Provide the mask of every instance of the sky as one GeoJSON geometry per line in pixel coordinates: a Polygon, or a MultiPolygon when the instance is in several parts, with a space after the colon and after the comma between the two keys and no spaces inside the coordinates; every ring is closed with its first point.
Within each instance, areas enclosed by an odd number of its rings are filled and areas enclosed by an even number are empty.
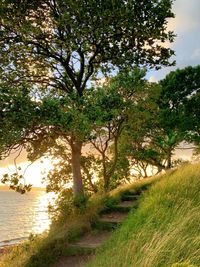
{"type": "MultiPolygon", "coordinates": [[[[20,156],[16,158],[17,167],[20,167],[21,169],[18,174],[22,174],[25,178],[23,182],[25,181],[26,184],[31,184],[35,187],[44,187],[47,185],[46,184],[42,182],[42,178],[45,177],[49,170],[51,170],[53,166],[50,159],[46,159],[38,160],[32,164],[31,163],[27,161],[26,153],[24,149],[20,156]]],[[[16,172],[16,167],[14,164],[14,160],[18,154],[17,153],[13,153],[12,155],[5,159],[1,161],[0,162],[0,179],[2,175],[6,173],[11,174],[16,172]]]]}
{"type": "MultiPolygon", "coordinates": [[[[164,78],[169,72],[178,68],[183,68],[190,65],[193,66],[200,64],[200,0],[175,0],[173,8],[173,12],[175,13],[175,19],[170,19],[168,26],[169,30],[173,30],[177,36],[175,39],[174,43],[170,44],[170,46],[175,52],[176,66],[172,67],[166,67],[158,71],[154,71],[152,70],[148,72],[147,77],[150,81],[157,81],[164,78]]],[[[41,184],[41,179],[44,175],[44,171],[47,171],[51,169],[51,162],[45,159],[42,165],[39,160],[28,168],[25,174],[27,184],[28,183],[33,183],[34,186],[45,186],[41,184]]],[[[10,172],[14,171],[13,161],[16,156],[15,154],[3,161],[0,161],[0,175],[6,172],[10,172]]],[[[17,163],[21,165],[25,171],[27,164],[26,153],[23,151],[22,155],[17,159],[17,163]]],[[[176,155],[181,156],[186,160],[191,155],[191,151],[185,152],[178,150],[176,155]]]]}
{"type": "Polygon", "coordinates": [[[157,81],[164,78],[169,72],[178,68],[183,68],[187,66],[195,66],[200,64],[200,0],[175,0],[173,7],[173,11],[175,15],[175,19],[170,19],[168,26],[169,30],[173,30],[176,35],[175,41],[169,46],[175,51],[176,66],[170,67],[166,67],[158,71],[149,71],[147,78],[153,81],[157,81]]]}

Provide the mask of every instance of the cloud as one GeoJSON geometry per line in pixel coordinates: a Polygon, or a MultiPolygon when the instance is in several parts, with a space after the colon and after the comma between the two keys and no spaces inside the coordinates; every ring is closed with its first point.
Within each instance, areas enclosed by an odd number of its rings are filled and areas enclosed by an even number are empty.
{"type": "Polygon", "coordinates": [[[185,0],[178,0],[174,2],[173,10],[175,14],[175,19],[169,21],[169,29],[175,30],[176,31],[180,33],[181,32],[185,32],[193,30],[199,30],[200,22],[199,15],[200,5],[200,1],[194,0],[189,0],[191,1],[185,0]]]}
{"type": "Polygon", "coordinates": [[[170,72],[179,68],[184,68],[187,66],[195,66],[200,64],[200,36],[199,32],[200,26],[200,0],[176,0],[173,7],[173,11],[175,15],[175,19],[169,19],[168,30],[172,30],[177,36],[174,41],[174,42],[169,45],[174,50],[176,55],[173,59],[177,60],[176,61],[176,66],[172,67],[164,67],[158,71],[149,71],[148,77],[154,76],[158,80],[162,79],[170,72]]]}
{"type": "Polygon", "coordinates": [[[191,56],[191,59],[200,59],[200,48],[198,48],[194,50],[191,56]]]}

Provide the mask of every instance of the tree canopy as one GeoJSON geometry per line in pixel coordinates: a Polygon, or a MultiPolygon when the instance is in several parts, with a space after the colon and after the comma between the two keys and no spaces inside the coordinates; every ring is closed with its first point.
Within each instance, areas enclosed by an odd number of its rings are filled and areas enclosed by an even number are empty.
{"type": "Polygon", "coordinates": [[[4,0],[0,9],[1,18],[0,23],[1,38],[0,36],[1,57],[2,59],[0,69],[3,74],[5,80],[10,80],[11,84],[16,83],[28,82],[45,87],[55,88],[63,92],[71,93],[74,89],[81,96],[90,77],[97,74],[100,69],[103,72],[108,72],[112,67],[117,68],[128,68],[138,65],[156,66],[158,68],[164,65],[170,65],[168,60],[173,53],[170,48],[166,48],[163,44],[167,41],[173,42],[174,33],[167,31],[167,20],[174,15],[171,11],[172,0],[140,1],[109,1],[73,1],[53,0],[35,1],[20,1],[4,0]]]}
{"type": "MultiPolygon", "coordinates": [[[[83,184],[81,174],[81,152],[83,144],[87,138],[93,122],[88,119],[84,104],[85,88],[90,86],[92,80],[106,74],[108,75],[112,69],[119,70],[132,68],[136,66],[156,67],[157,68],[175,63],[168,61],[174,52],[163,44],[167,41],[172,42],[174,38],[174,33],[167,30],[168,19],[174,16],[171,10],[172,0],[140,1],[133,0],[127,1],[95,1],[41,0],[37,1],[3,0],[0,7],[0,88],[8,88],[8,92],[19,92],[20,97],[22,88],[26,88],[26,98],[20,100],[20,108],[15,100],[13,105],[8,100],[10,111],[2,109],[2,118],[10,117],[14,105],[17,113],[16,119],[22,120],[20,124],[11,117],[12,131],[6,139],[6,146],[2,142],[2,149],[10,150],[14,144],[22,144],[29,152],[34,144],[40,145],[39,152],[44,152],[45,148],[61,137],[68,143],[71,149],[71,162],[74,185],[74,195],[83,195],[83,184]],[[46,140],[45,145],[41,147],[41,140],[46,140]]],[[[8,129],[8,120],[4,130],[8,129]]],[[[2,123],[7,120],[3,118],[2,123]]]]}
{"type": "Polygon", "coordinates": [[[169,73],[167,76],[156,85],[152,84],[148,91],[148,97],[145,103],[140,106],[140,110],[143,106],[143,111],[137,112],[137,124],[134,124],[134,120],[129,120],[129,125],[124,134],[122,149],[126,150],[127,154],[134,164],[141,164],[141,162],[154,166],[159,170],[173,167],[172,157],[175,150],[182,142],[186,142],[193,143],[192,147],[199,144],[199,136],[200,124],[199,114],[200,110],[199,103],[200,82],[199,77],[200,66],[191,67],[190,66],[183,69],[178,69],[169,73]],[[136,126],[139,122],[139,127],[136,126]]]}
{"type": "Polygon", "coordinates": [[[161,110],[162,110],[161,119],[164,125],[170,129],[180,128],[184,131],[185,130],[189,135],[189,132],[199,134],[199,116],[198,118],[199,111],[199,107],[198,103],[200,90],[200,65],[194,67],[190,66],[183,69],[178,69],[169,73],[160,83],[161,85],[161,96],[158,104],[161,110]]]}

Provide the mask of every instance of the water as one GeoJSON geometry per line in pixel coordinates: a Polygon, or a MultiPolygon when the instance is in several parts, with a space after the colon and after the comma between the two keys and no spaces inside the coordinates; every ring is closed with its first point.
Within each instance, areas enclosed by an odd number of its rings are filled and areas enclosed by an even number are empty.
{"type": "Polygon", "coordinates": [[[47,194],[43,191],[32,191],[26,194],[22,195],[13,191],[0,190],[0,246],[11,244],[15,243],[27,238],[31,233],[41,233],[49,228],[50,220],[48,214],[48,203],[52,198],[52,194],[47,194]]]}

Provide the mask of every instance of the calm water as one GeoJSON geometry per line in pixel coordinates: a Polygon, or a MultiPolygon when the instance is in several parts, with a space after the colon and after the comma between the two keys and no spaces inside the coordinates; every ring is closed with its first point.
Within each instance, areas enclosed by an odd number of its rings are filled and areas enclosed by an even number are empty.
{"type": "Polygon", "coordinates": [[[32,233],[40,233],[49,228],[50,222],[47,210],[48,210],[48,202],[52,199],[52,195],[47,194],[43,191],[32,191],[24,195],[22,195],[13,191],[6,191],[0,190],[0,246],[7,244],[14,243],[19,240],[28,237],[32,233]]]}

